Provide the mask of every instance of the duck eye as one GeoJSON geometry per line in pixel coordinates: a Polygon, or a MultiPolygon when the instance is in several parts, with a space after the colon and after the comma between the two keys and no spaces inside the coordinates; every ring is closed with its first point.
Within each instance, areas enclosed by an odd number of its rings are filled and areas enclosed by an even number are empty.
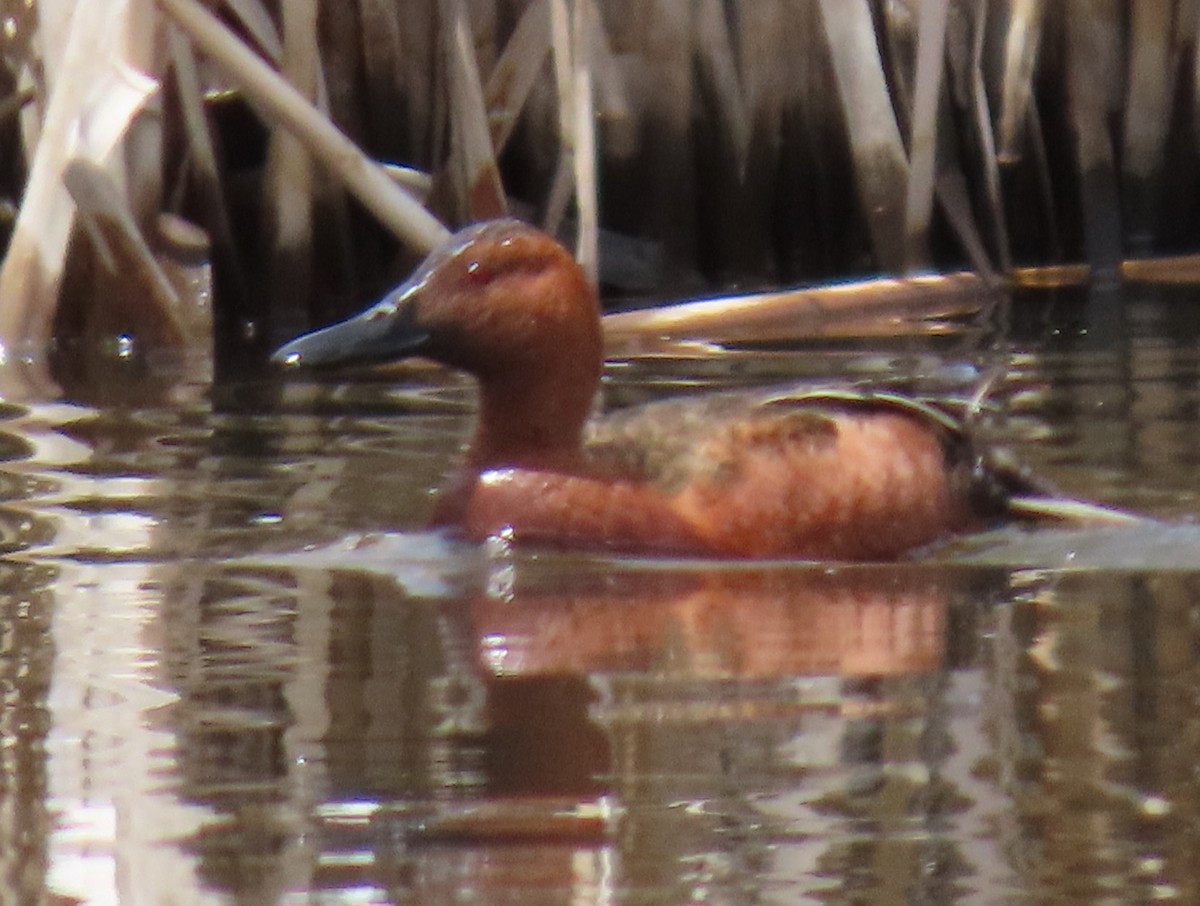
{"type": "Polygon", "coordinates": [[[494,274],[491,268],[484,267],[481,261],[475,260],[467,264],[466,271],[466,276],[469,281],[477,285],[481,285],[487,283],[493,278],[494,274]]]}

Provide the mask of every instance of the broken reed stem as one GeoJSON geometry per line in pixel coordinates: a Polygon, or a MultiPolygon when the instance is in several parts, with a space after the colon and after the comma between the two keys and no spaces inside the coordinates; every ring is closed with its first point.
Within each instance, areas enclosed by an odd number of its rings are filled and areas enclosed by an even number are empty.
{"type": "Polygon", "coordinates": [[[272,123],[293,133],[318,160],[386,227],[411,248],[425,253],[443,244],[450,236],[446,228],[388,176],[383,167],[366,155],[286,81],[195,0],[158,0],[159,5],[190,39],[234,79],[256,106],[272,123]]]}
{"type": "Polygon", "coordinates": [[[594,14],[590,0],[574,0],[572,89],[574,93],[574,171],[578,225],[576,256],[593,287],[598,284],[599,256],[599,227],[594,94],[593,89],[593,30],[599,28],[600,23],[594,14]]]}
{"type": "Polygon", "coordinates": [[[796,337],[819,333],[834,324],[878,318],[913,317],[975,312],[996,291],[980,277],[972,273],[876,279],[827,286],[697,300],[662,307],[606,315],[603,320],[606,343],[634,343],[641,339],[706,339],[722,341],[796,337]]]}

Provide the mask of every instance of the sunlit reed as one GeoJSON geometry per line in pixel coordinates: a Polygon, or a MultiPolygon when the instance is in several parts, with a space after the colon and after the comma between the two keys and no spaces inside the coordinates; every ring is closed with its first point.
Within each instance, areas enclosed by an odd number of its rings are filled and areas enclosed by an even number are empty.
{"type": "Polygon", "coordinates": [[[201,307],[167,277],[176,248],[158,234],[162,213],[207,233],[214,330],[174,329],[184,346],[199,347],[215,336],[219,373],[254,367],[278,338],[368,302],[461,223],[509,212],[541,224],[572,247],[607,299],[664,299],[826,283],[841,278],[971,269],[990,281],[1047,282],[1029,268],[1086,263],[1085,278],[1193,279],[1196,233],[1196,112],[1186,100],[1195,76],[1198,16],[1191,0],[1073,0],[1055,5],[1006,0],[933,0],[919,4],[860,0],[641,0],[361,0],[353,4],[139,0],[77,5],[4,2],[0,137],[9,156],[0,183],[11,221],[0,279],[0,333],[7,395],[52,389],[51,347],[103,348],[99,325],[136,337],[147,306],[167,323],[192,324],[201,307]],[[98,264],[125,277],[104,283],[110,293],[149,288],[144,302],[118,305],[66,277],[98,264]],[[119,317],[88,317],[91,307],[125,312],[119,317]]]}

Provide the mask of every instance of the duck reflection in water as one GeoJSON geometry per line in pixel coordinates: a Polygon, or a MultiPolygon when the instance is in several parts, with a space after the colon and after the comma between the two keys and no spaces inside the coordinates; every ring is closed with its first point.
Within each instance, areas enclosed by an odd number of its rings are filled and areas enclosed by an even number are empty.
{"type": "Polygon", "coordinates": [[[289,342],[272,356],[279,365],[324,367],[379,364],[415,355],[473,374],[481,387],[477,428],[460,471],[441,493],[434,521],[476,540],[501,534],[518,542],[630,552],[748,558],[782,557],[854,561],[894,559],[957,533],[1043,512],[1026,501],[1039,493],[1029,482],[978,452],[958,420],[923,402],[892,394],[825,386],[758,392],[735,392],[656,402],[590,421],[604,359],[598,296],[570,254],[546,234],[512,219],[468,226],[426,261],[409,280],[360,315],[289,342]]]}
{"type": "MultiPolygon", "coordinates": [[[[767,567],[670,570],[611,570],[601,563],[565,575],[517,568],[509,595],[480,595],[469,605],[470,623],[486,700],[485,732],[481,736],[490,806],[444,815],[423,830],[430,839],[466,841],[611,840],[616,826],[598,817],[645,798],[644,777],[685,775],[704,787],[722,759],[770,758],[809,715],[849,707],[853,715],[877,719],[903,715],[899,699],[871,694],[879,681],[935,675],[951,665],[950,612],[987,591],[952,574],[908,567],[834,571],[767,567]],[[853,682],[858,694],[793,684],[797,678],[824,676],[853,682]],[[730,721],[776,741],[762,750],[727,732],[730,721]],[[670,767],[652,762],[656,753],[673,759],[670,767]],[[679,759],[695,760],[687,770],[679,759]]],[[[779,767],[758,764],[767,774],[779,767]]]]}
{"type": "Polygon", "coordinates": [[[525,588],[511,599],[482,596],[471,607],[483,671],[496,676],[579,675],[652,671],[690,680],[732,679],[753,681],[811,675],[888,676],[927,673],[940,668],[946,648],[947,578],[938,572],[839,572],[758,568],[606,574],[592,583],[574,572],[569,588],[525,588]]]}

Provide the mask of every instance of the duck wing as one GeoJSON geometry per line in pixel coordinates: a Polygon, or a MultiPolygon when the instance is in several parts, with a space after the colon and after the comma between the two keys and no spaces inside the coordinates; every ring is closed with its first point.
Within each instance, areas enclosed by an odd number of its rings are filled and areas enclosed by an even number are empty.
{"type": "Polygon", "coordinates": [[[962,496],[972,513],[984,521],[1005,518],[1034,522],[1049,521],[1076,524],[1122,524],[1143,519],[1114,508],[1070,498],[1017,461],[1009,451],[980,440],[972,426],[973,401],[964,397],[919,397],[849,385],[832,384],[751,391],[734,391],[668,399],[619,410],[590,424],[585,451],[598,472],[642,478],[672,495],[691,482],[729,476],[747,456],[808,455],[837,443],[839,427],[846,428],[849,418],[891,414],[903,418],[937,438],[943,447],[946,476],[954,494],[962,496]]]}
{"type": "Polygon", "coordinates": [[[821,386],[749,391],[733,391],[670,398],[615,411],[589,424],[584,449],[590,464],[601,474],[635,476],[671,490],[698,474],[728,468],[727,460],[754,447],[764,450],[816,449],[836,442],[838,421],[852,415],[893,412],[915,422],[937,436],[955,461],[963,459],[970,440],[962,419],[947,408],[922,399],[840,386],[821,386]]]}

